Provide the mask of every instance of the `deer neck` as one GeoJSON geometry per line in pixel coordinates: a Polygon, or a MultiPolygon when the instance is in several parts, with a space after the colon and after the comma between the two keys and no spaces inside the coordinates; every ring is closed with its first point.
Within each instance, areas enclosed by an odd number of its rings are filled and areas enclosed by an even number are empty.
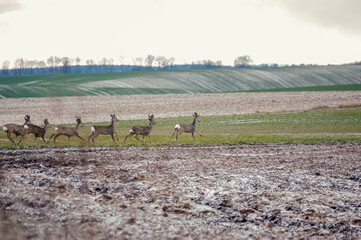
{"type": "Polygon", "coordinates": [[[50,128],[50,125],[45,125],[44,128],[45,132],[46,131],[50,128]]]}
{"type": "Polygon", "coordinates": [[[79,131],[81,125],[82,124],[78,123],[75,128],[76,131],[79,131]]]}
{"type": "Polygon", "coordinates": [[[115,127],[116,122],[113,120],[112,121],[110,125],[110,126],[113,130],[115,127]]]}
{"type": "Polygon", "coordinates": [[[196,125],[198,121],[198,117],[195,117],[193,123],[191,124],[195,126],[196,125]]]}

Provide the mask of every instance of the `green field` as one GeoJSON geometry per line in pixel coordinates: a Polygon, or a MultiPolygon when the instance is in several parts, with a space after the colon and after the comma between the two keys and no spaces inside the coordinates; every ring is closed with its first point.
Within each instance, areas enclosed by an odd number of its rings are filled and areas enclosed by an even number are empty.
{"type": "MultiPolygon", "coordinates": [[[[196,142],[194,143],[190,134],[183,134],[179,136],[179,144],[173,138],[171,145],[178,144],[220,145],[228,144],[232,145],[237,144],[293,143],[304,143],[308,144],[319,143],[354,142],[361,143],[361,107],[356,108],[330,109],[323,109],[294,112],[264,113],[224,116],[215,116],[201,117],[201,122],[197,125],[197,129],[203,136],[196,135],[196,142]]],[[[145,145],[133,138],[128,138],[127,143],[123,144],[124,137],[132,126],[137,125],[148,125],[148,120],[131,120],[127,121],[120,121],[117,125],[116,129],[121,139],[114,144],[110,136],[100,136],[95,139],[96,144],[89,144],[91,146],[107,146],[114,147],[142,146],[146,147],[150,145],[146,136],[145,145]]],[[[151,136],[152,142],[151,146],[166,146],[170,136],[176,123],[191,123],[193,119],[190,117],[182,117],[178,118],[172,118],[156,119],[157,123],[153,128],[151,136]]],[[[39,138],[33,145],[33,136],[27,135],[25,138],[24,144],[18,147],[44,147],[46,146],[39,138]]],[[[1,130],[0,137],[0,148],[12,148],[14,147],[6,137],[5,133],[1,130]]],[[[57,139],[57,144],[51,143],[47,146],[56,147],[69,146],[67,137],[62,136],[57,139]]],[[[87,123],[85,127],[81,129],[80,135],[87,139],[90,134],[90,127],[93,123],[87,123]]],[[[76,138],[71,138],[70,146],[89,146],[87,144],[76,138]]],[[[54,125],[48,132],[46,136],[47,140],[54,129],[54,125]]],[[[101,125],[106,125],[109,123],[98,123],[101,125]]]]}
{"type": "Polygon", "coordinates": [[[90,74],[75,74],[32,76],[12,77],[0,78],[0,98],[42,97],[65,96],[90,96],[144,94],[201,93],[235,92],[252,91],[340,91],[361,90],[361,65],[342,65],[340,66],[320,66],[273,68],[239,69],[234,68],[224,69],[169,71],[134,72],[122,73],[90,74]]]}

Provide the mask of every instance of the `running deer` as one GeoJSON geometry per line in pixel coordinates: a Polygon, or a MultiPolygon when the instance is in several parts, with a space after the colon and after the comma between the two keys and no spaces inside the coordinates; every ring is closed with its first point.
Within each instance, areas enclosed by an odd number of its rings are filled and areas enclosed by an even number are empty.
{"type": "Polygon", "coordinates": [[[77,116],[75,116],[77,124],[76,127],[73,127],[57,126],[55,128],[56,133],[53,133],[50,138],[48,142],[49,143],[54,135],[54,144],[55,142],[57,137],[61,135],[67,136],[68,138],[68,145],[70,142],[70,137],[75,136],[83,140],[83,141],[87,141],[79,135],[79,132],[80,128],[84,126],[84,125],[81,120],[81,117],[77,116]]]}
{"type": "Polygon", "coordinates": [[[30,117],[30,115],[25,115],[24,120],[25,118],[25,123],[23,125],[11,124],[7,124],[3,126],[3,130],[7,133],[7,136],[12,143],[16,145],[15,141],[11,138],[11,135],[12,133],[15,134],[16,138],[20,135],[22,135],[24,128],[25,125],[30,124],[31,124],[30,117]]]}
{"type": "Polygon", "coordinates": [[[91,134],[88,138],[88,143],[91,137],[92,138],[92,142],[95,143],[94,140],[98,135],[111,135],[112,138],[115,143],[114,136],[113,137],[114,133],[117,135],[117,140],[119,140],[118,135],[115,131],[115,125],[119,120],[120,119],[116,118],[115,114],[110,114],[111,118],[111,124],[108,126],[92,126],[91,129],[91,134]]]}
{"type": "Polygon", "coordinates": [[[144,137],[147,136],[148,136],[150,144],[151,144],[150,134],[152,130],[152,128],[156,123],[154,120],[154,115],[152,114],[153,115],[148,115],[149,125],[149,126],[133,126],[126,137],[125,136],[124,143],[126,143],[127,138],[134,135],[136,139],[142,142],[144,142],[144,137]],[[140,139],[138,139],[138,135],[142,135],[143,136],[142,140],[140,139]]]}
{"type": "Polygon", "coordinates": [[[43,120],[44,124],[44,128],[38,126],[33,124],[28,124],[24,125],[24,130],[21,136],[21,138],[18,144],[19,145],[23,140],[25,135],[29,134],[33,134],[35,138],[34,140],[34,144],[37,138],[37,137],[41,137],[43,139],[44,143],[46,143],[44,137],[46,132],[51,126],[48,121],[48,119],[45,119],[43,120]]]}
{"type": "Polygon", "coordinates": [[[202,135],[196,130],[196,126],[197,122],[200,122],[199,118],[200,116],[200,114],[197,114],[196,112],[193,114],[194,120],[192,124],[185,125],[183,124],[177,124],[175,125],[175,129],[168,142],[170,142],[173,136],[176,134],[176,139],[178,142],[178,135],[182,134],[183,133],[191,133],[194,141],[195,141],[194,132],[197,132],[201,137],[202,135]]]}

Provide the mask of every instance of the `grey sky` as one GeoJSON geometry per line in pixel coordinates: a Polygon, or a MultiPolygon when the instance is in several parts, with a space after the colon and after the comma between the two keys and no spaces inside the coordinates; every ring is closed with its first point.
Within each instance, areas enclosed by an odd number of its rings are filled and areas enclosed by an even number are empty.
{"type": "Polygon", "coordinates": [[[361,35],[361,0],[272,0],[263,2],[267,4],[271,3],[276,4],[288,10],[292,14],[296,17],[301,18],[302,20],[321,25],[322,26],[332,28],[337,28],[342,31],[348,31],[349,33],[361,35]]]}
{"type": "Polygon", "coordinates": [[[0,0],[0,14],[2,14],[4,13],[18,10],[22,8],[21,4],[19,4],[17,0],[0,0]]]}
{"type": "Polygon", "coordinates": [[[114,59],[114,63],[119,63],[120,59],[126,63],[132,64],[136,57],[145,57],[149,54],[156,56],[174,57],[177,63],[181,64],[199,60],[209,59],[215,61],[220,60],[225,64],[232,65],[235,58],[244,55],[250,55],[255,64],[268,63],[291,64],[337,64],[361,61],[361,13],[361,0],[4,0],[0,0],[0,64],[6,60],[13,61],[18,58],[44,60],[51,56],[81,58],[81,64],[85,64],[87,59],[92,59],[97,62],[104,57],[114,59]]]}

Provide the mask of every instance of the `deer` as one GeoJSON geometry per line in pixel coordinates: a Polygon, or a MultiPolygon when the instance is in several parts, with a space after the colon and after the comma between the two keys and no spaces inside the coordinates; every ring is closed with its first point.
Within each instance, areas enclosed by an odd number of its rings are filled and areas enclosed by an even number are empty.
{"type": "Polygon", "coordinates": [[[25,135],[29,134],[33,134],[35,138],[34,140],[34,144],[38,136],[39,138],[40,136],[46,145],[46,142],[44,138],[46,132],[51,126],[49,123],[47,118],[46,118],[42,121],[44,122],[44,126],[43,128],[33,124],[28,124],[24,125],[24,129],[19,142],[18,141],[18,146],[23,140],[25,135]]]}
{"type": "Polygon", "coordinates": [[[124,142],[125,144],[127,139],[127,138],[134,135],[136,139],[142,142],[144,142],[144,137],[147,136],[148,136],[150,144],[151,144],[151,140],[150,135],[151,132],[153,127],[156,123],[154,120],[154,116],[153,114],[151,115],[148,114],[149,126],[134,126],[130,129],[129,134],[125,137],[124,142]],[[142,140],[138,138],[138,135],[142,135],[143,136],[142,140]]]}
{"type": "Polygon", "coordinates": [[[196,130],[196,126],[199,121],[200,123],[199,116],[200,118],[200,114],[197,114],[195,111],[193,115],[194,119],[194,120],[192,124],[185,125],[183,124],[176,124],[175,127],[174,131],[170,138],[168,142],[169,143],[174,135],[176,134],[176,139],[178,142],[178,135],[182,134],[183,133],[191,133],[194,141],[195,141],[194,132],[197,132],[201,137],[202,135],[196,130]]]}
{"type": "Polygon", "coordinates": [[[117,136],[117,141],[119,141],[118,135],[115,131],[115,124],[120,120],[114,115],[116,114],[110,114],[111,118],[111,124],[107,126],[95,126],[95,125],[91,127],[91,134],[88,138],[88,144],[91,137],[93,143],[95,143],[94,139],[99,135],[111,135],[113,142],[115,142],[114,137],[114,132],[117,136]]]}
{"type": "Polygon", "coordinates": [[[23,125],[11,124],[7,124],[3,126],[3,130],[7,133],[7,136],[11,142],[15,145],[17,144],[15,142],[11,137],[12,132],[14,135],[15,133],[16,138],[20,135],[22,135],[24,128],[25,125],[30,124],[31,124],[30,117],[30,115],[25,115],[24,120],[25,118],[25,123],[23,125]]]}
{"type": "Polygon", "coordinates": [[[67,127],[60,125],[55,127],[55,129],[56,133],[53,133],[50,138],[48,142],[49,143],[54,135],[54,144],[55,142],[57,137],[58,137],[61,135],[67,136],[68,138],[68,144],[70,144],[70,137],[75,136],[81,139],[86,142],[86,140],[82,138],[79,134],[79,132],[80,128],[84,126],[84,125],[81,120],[81,117],[79,116],[75,116],[77,124],[76,127],[67,127]]]}

